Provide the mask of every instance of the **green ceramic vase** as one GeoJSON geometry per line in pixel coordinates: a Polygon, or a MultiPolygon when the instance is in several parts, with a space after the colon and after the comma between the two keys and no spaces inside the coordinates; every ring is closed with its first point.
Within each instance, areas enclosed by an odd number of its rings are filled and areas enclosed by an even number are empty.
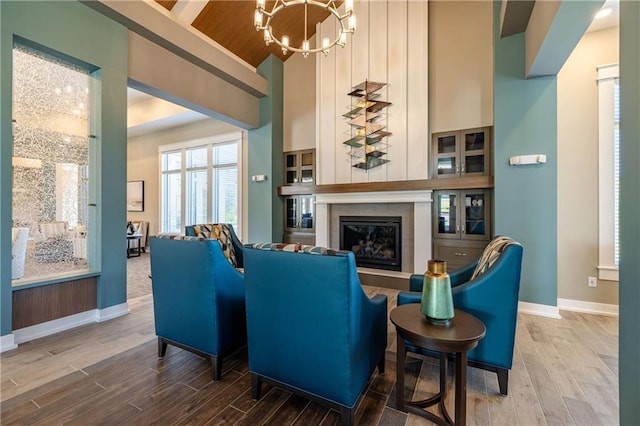
{"type": "Polygon", "coordinates": [[[454,311],[450,278],[446,270],[446,262],[441,260],[428,260],[428,268],[424,276],[421,304],[421,312],[432,324],[444,325],[448,324],[449,320],[454,317],[454,311]]]}

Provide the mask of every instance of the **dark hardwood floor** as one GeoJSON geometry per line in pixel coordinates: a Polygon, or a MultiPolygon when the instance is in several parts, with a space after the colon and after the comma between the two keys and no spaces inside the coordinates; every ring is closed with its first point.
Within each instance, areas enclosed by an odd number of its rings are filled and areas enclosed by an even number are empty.
{"type": "MultiPolygon", "coordinates": [[[[240,350],[224,361],[222,380],[213,383],[210,362],[188,352],[169,346],[165,359],[157,359],[151,296],[147,294],[129,300],[131,314],[102,323],[92,324],[22,344],[15,350],[0,355],[1,368],[0,423],[4,425],[172,425],[176,424],[297,425],[329,425],[340,423],[338,413],[300,397],[265,384],[261,401],[252,401],[246,350],[240,350]]],[[[514,364],[510,374],[509,396],[500,396],[495,374],[472,368],[468,369],[467,424],[475,425],[613,425],[618,423],[618,318],[563,312],[560,320],[520,314],[519,319],[514,364]]],[[[395,387],[395,331],[389,322],[386,373],[373,375],[356,410],[356,422],[362,425],[425,425],[431,423],[420,417],[398,411],[393,407],[395,387]]],[[[438,370],[436,361],[430,358],[412,357],[406,368],[405,397],[421,400],[437,390],[438,370]]],[[[397,290],[364,287],[369,296],[381,291],[389,297],[389,309],[395,308],[397,290]]],[[[449,398],[446,405],[453,412],[453,399],[449,398]]],[[[450,367],[449,387],[453,386],[450,367]]]]}

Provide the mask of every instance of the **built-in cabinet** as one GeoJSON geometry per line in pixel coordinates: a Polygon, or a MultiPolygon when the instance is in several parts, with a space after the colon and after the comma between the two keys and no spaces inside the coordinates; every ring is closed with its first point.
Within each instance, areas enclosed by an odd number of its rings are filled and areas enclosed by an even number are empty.
{"type": "Polygon", "coordinates": [[[299,188],[295,195],[290,195],[285,198],[284,221],[284,232],[283,239],[285,243],[315,244],[315,198],[313,194],[313,190],[315,183],[315,150],[288,151],[284,153],[284,174],[285,186],[299,188]]]}
{"type": "Polygon", "coordinates": [[[452,180],[451,190],[443,189],[434,192],[433,215],[433,257],[447,262],[448,270],[453,271],[470,263],[479,257],[492,236],[491,188],[458,189],[460,178],[491,175],[491,158],[492,136],[491,127],[478,128],[436,133],[432,134],[431,147],[431,170],[430,175],[432,179],[459,179],[456,183],[452,180]]]}
{"type": "Polygon", "coordinates": [[[431,159],[431,178],[453,178],[469,176],[491,175],[491,169],[491,127],[480,128],[437,133],[432,134],[431,159]]]}
{"type": "Polygon", "coordinates": [[[466,190],[441,190],[435,192],[433,222],[433,245],[434,257],[447,262],[449,270],[454,270],[466,265],[478,257],[487,243],[491,238],[491,195],[489,189],[468,189],[466,190]]]}
{"type": "Polygon", "coordinates": [[[315,183],[315,150],[303,150],[299,151],[284,152],[284,173],[285,185],[307,184],[312,185],[315,183]]]}
{"type": "Polygon", "coordinates": [[[313,194],[308,194],[304,195],[299,195],[289,196],[285,198],[285,210],[284,239],[285,243],[315,244],[315,198],[313,194]]]}

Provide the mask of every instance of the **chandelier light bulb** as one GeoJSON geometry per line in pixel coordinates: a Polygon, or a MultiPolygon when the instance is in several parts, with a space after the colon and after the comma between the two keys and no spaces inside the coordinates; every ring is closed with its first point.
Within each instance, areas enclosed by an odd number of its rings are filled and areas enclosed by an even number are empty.
{"type": "Polygon", "coordinates": [[[351,15],[348,19],[348,31],[352,33],[354,33],[356,29],[356,17],[355,15],[351,15]]]}
{"type": "Polygon", "coordinates": [[[346,33],[344,32],[343,31],[340,35],[339,40],[337,44],[342,47],[344,47],[346,44],[346,33]]]}
{"type": "Polygon", "coordinates": [[[263,17],[263,13],[258,9],[256,9],[255,13],[254,22],[254,26],[257,28],[261,26],[262,26],[263,17]]]}
{"type": "Polygon", "coordinates": [[[286,54],[288,51],[289,43],[289,39],[287,35],[283,35],[281,39],[282,47],[283,54],[286,54]]]}
{"type": "Polygon", "coordinates": [[[310,45],[308,40],[304,40],[302,46],[303,53],[307,52],[307,56],[309,51],[310,45]]]}
{"type": "Polygon", "coordinates": [[[353,0],[346,0],[345,3],[345,9],[347,14],[352,13],[353,11],[353,0]]]}
{"type": "Polygon", "coordinates": [[[269,46],[272,41],[272,39],[270,33],[268,29],[265,29],[264,32],[264,40],[266,45],[269,46]]]}
{"type": "Polygon", "coordinates": [[[264,10],[265,4],[265,0],[257,0],[256,5],[257,9],[261,9],[264,10]]]}
{"type": "Polygon", "coordinates": [[[330,41],[328,37],[324,37],[322,41],[322,47],[323,51],[329,48],[330,42],[330,41]]]}

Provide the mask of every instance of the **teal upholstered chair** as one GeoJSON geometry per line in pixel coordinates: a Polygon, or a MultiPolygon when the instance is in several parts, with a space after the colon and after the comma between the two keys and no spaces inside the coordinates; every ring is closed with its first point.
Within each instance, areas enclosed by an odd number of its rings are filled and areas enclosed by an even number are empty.
{"type": "Polygon", "coordinates": [[[219,242],[215,240],[203,240],[185,237],[189,239],[150,238],[151,255],[152,289],[153,296],[155,327],[158,338],[158,356],[164,357],[168,344],[188,350],[211,359],[213,367],[213,377],[215,381],[220,378],[223,357],[246,343],[245,292],[243,276],[232,266],[223,253],[219,242]]]}
{"type": "MultiPolygon", "coordinates": [[[[508,391],[508,373],[512,365],[516,328],[519,290],[523,249],[520,244],[515,242],[505,247],[493,264],[481,274],[471,279],[479,260],[450,274],[452,286],[454,307],[469,313],[480,319],[486,325],[486,334],[477,347],[468,353],[468,365],[480,368],[497,373],[500,394],[506,395],[508,391]]],[[[398,304],[420,303],[424,276],[415,274],[410,277],[410,292],[401,292],[398,296],[398,304]]],[[[406,343],[407,350],[428,355],[436,355],[406,343]]]]}
{"type": "Polygon", "coordinates": [[[350,252],[337,252],[333,255],[311,254],[244,247],[249,368],[252,376],[252,389],[255,400],[260,398],[260,386],[263,381],[288,390],[326,405],[339,411],[345,424],[353,423],[356,404],[376,366],[383,373],[387,338],[387,296],[378,295],[370,299],[363,291],[357,274],[354,255],[350,252]]]}

